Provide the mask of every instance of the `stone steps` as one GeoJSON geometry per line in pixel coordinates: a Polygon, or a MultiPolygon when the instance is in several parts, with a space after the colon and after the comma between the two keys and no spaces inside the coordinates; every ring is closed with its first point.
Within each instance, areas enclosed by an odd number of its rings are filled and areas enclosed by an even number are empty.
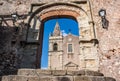
{"type": "Polygon", "coordinates": [[[16,75],[11,75],[1,76],[0,81],[115,81],[115,79],[108,77],[104,77],[103,74],[98,72],[86,70],[74,71],[58,70],[49,70],[33,69],[19,69],[16,75]]]}
{"type": "Polygon", "coordinates": [[[17,75],[7,75],[9,76],[5,76],[1,77],[1,81],[115,81],[115,79],[109,77],[97,76],[31,76],[17,75]]]}
{"type": "Polygon", "coordinates": [[[36,75],[36,73],[39,75],[54,75],[58,76],[56,75],[60,76],[71,75],[71,76],[78,75],[84,75],[88,76],[86,75],[91,76],[105,76],[103,74],[95,71],[84,70],[74,71],[60,70],[48,70],[34,69],[19,69],[17,74],[20,75],[33,75],[31,76],[36,75]]]}

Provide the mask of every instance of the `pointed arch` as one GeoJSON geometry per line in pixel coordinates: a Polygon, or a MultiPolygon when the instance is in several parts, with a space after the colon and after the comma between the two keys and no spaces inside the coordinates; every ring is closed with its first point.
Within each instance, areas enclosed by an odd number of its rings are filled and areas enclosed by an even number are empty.
{"type": "MultiPolygon", "coordinates": [[[[61,5],[59,6],[64,6],[73,7],[81,10],[87,15],[88,15],[84,9],[83,9],[79,6],[75,4],[71,3],[64,3],[60,2],[58,3],[52,3],[43,5],[33,12],[30,16],[29,21],[28,19],[28,24],[30,24],[32,19],[33,19],[35,15],[36,15],[42,11],[47,8],[53,7],[57,5],[57,6],[61,5]]],[[[32,10],[31,11],[32,13],[32,10]]],[[[77,11],[76,10],[76,12],[77,12],[77,11]]]]}

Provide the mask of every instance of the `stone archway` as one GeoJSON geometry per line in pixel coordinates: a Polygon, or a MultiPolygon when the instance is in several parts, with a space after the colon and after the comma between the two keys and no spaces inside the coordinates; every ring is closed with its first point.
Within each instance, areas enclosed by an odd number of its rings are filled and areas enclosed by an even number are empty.
{"type": "MultiPolygon", "coordinates": [[[[94,40],[96,39],[95,37],[94,26],[93,21],[91,17],[90,8],[87,1],[83,2],[85,3],[82,2],[78,4],[70,2],[66,3],[68,2],[64,3],[60,2],[56,3],[51,3],[43,4],[39,5],[39,8],[37,5],[37,10],[35,4],[34,5],[32,8],[31,13],[32,11],[32,13],[28,21],[28,29],[29,30],[33,18],[36,17],[40,19],[39,38],[39,44],[37,53],[36,58],[36,68],[39,68],[40,64],[40,59],[38,58],[41,58],[42,52],[43,32],[44,34],[44,23],[47,19],[48,20],[52,18],[55,18],[66,17],[74,19],[78,22],[79,26],[79,31],[80,37],[79,35],[80,50],[80,54],[79,56],[80,60],[80,64],[81,68],[85,68],[90,69],[94,68],[96,71],[98,68],[98,66],[99,60],[97,56],[96,57],[92,57],[94,56],[98,53],[97,52],[94,40]],[[86,54],[89,53],[91,54],[86,54]],[[92,68],[91,66],[92,64],[92,68]]],[[[27,41],[28,39],[28,35],[29,31],[28,31],[27,36],[27,41]]]]}

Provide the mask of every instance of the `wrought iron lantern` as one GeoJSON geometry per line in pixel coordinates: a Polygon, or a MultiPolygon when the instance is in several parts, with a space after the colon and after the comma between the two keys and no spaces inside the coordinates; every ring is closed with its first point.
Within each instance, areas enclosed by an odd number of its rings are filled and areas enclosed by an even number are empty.
{"type": "Polygon", "coordinates": [[[18,15],[16,11],[15,13],[11,14],[12,18],[16,20],[18,17],[18,15]]]}
{"type": "Polygon", "coordinates": [[[12,14],[11,15],[13,19],[13,25],[15,25],[16,20],[17,22],[18,16],[17,12],[16,12],[12,14]]]}
{"type": "Polygon", "coordinates": [[[105,9],[101,9],[99,12],[99,16],[104,17],[106,16],[106,10],[105,9]]]}
{"type": "Polygon", "coordinates": [[[101,17],[102,25],[103,28],[108,29],[109,22],[106,18],[106,10],[105,9],[101,9],[99,12],[99,16],[101,17]]]}

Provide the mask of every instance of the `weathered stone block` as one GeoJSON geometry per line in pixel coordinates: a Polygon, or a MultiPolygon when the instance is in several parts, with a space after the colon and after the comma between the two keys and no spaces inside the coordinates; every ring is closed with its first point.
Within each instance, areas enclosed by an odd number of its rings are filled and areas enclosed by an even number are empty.
{"type": "Polygon", "coordinates": [[[52,78],[53,81],[73,81],[73,77],[71,76],[61,76],[57,77],[58,76],[52,78]]]}
{"type": "Polygon", "coordinates": [[[106,81],[104,77],[100,76],[89,76],[91,79],[91,81],[106,81]]]}
{"type": "Polygon", "coordinates": [[[96,76],[103,76],[103,74],[96,71],[85,70],[85,75],[96,76]]]}
{"type": "Polygon", "coordinates": [[[96,71],[83,70],[78,70],[80,71],[67,71],[67,75],[84,75],[97,76],[103,76],[103,74],[96,71]]]}
{"type": "Polygon", "coordinates": [[[105,81],[117,81],[113,78],[109,77],[105,77],[105,81]]]}
{"type": "Polygon", "coordinates": [[[26,77],[22,75],[23,76],[19,75],[20,76],[16,75],[12,75],[8,76],[9,78],[8,77],[9,80],[7,81],[27,81],[27,77],[26,77]]]}
{"type": "Polygon", "coordinates": [[[66,70],[53,70],[52,73],[52,75],[61,76],[67,75],[65,74],[67,73],[66,70]]]}
{"type": "Polygon", "coordinates": [[[51,75],[52,73],[52,71],[50,70],[46,70],[36,69],[36,73],[39,75],[51,75]]]}
{"type": "Polygon", "coordinates": [[[1,76],[0,79],[2,81],[9,81],[8,77],[9,78],[10,77],[6,76],[1,76]]]}
{"type": "Polygon", "coordinates": [[[74,75],[75,71],[71,71],[67,70],[67,75],[74,75]]]}
{"type": "Polygon", "coordinates": [[[27,79],[27,81],[39,81],[40,80],[39,77],[28,76],[27,79]]]}
{"type": "Polygon", "coordinates": [[[81,70],[77,71],[67,71],[67,75],[85,75],[85,71],[84,70],[81,70]]]}
{"type": "Polygon", "coordinates": [[[38,80],[41,81],[53,81],[51,77],[42,77],[38,80]]]}
{"type": "Polygon", "coordinates": [[[32,76],[36,76],[37,75],[35,69],[19,69],[17,74],[20,75],[32,76]]]}
{"type": "Polygon", "coordinates": [[[86,76],[74,76],[74,81],[92,81],[90,77],[86,76]]]}

